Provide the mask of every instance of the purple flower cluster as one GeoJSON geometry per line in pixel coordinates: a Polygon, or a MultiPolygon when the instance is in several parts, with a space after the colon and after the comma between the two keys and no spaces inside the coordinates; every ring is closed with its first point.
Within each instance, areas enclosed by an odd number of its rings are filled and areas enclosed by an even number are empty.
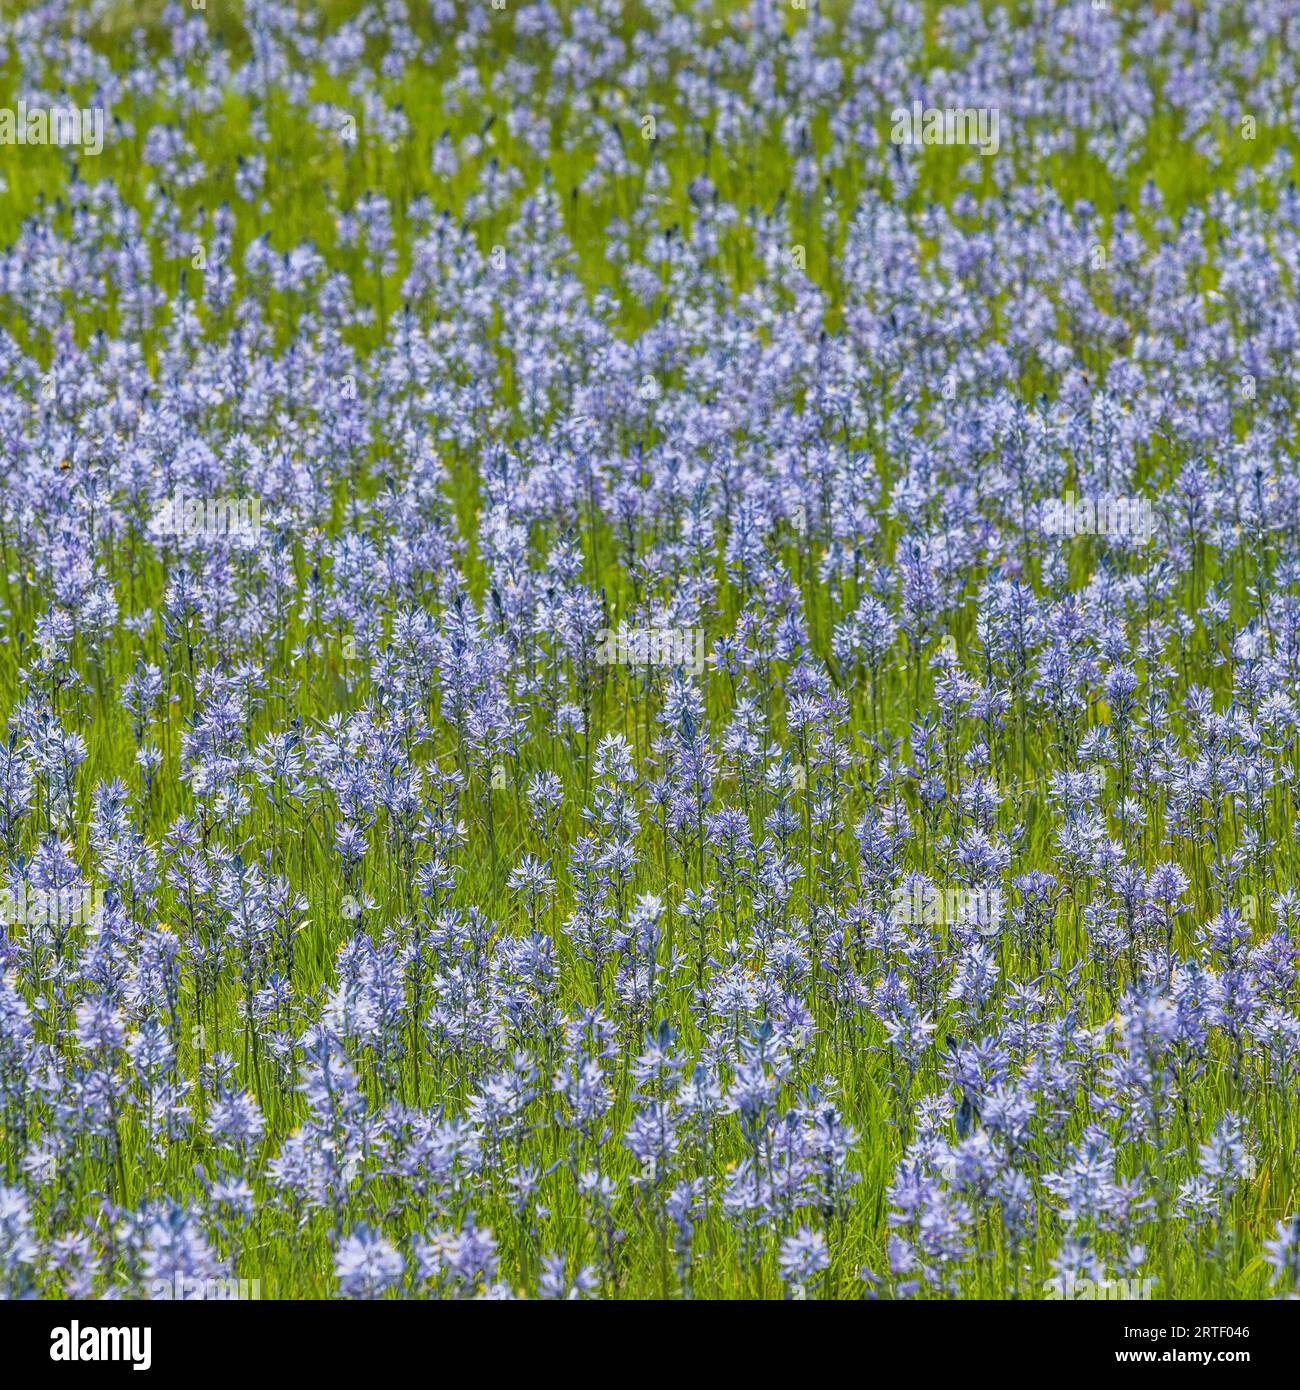
{"type": "Polygon", "coordinates": [[[35,151],[0,249],[0,695],[0,872],[10,903],[56,905],[0,920],[0,1293],[146,1297],[163,1282],[256,1279],[268,1297],[1057,1296],[1078,1280],[1153,1279],[1160,1294],[1300,1291],[1296,1124],[1300,1119],[1300,469],[1297,465],[1300,195],[1290,178],[1298,61],[1293,0],[1182,2],[1138,15],[1077,0],[1004,8],[857,2],[835,16],[758,0],[725,11],[658,0],[641,7],[365,3],[344,17],[253,0],[227,26],[174,0],[124,59],[88,8],[61,0],[0,21],[0,46],[23,87],[108,111],[104,152],[35,151]],[[892,143],[889,113],[912,105],[1000,112],[997,151],[892,143]],[[1093,499],[1089,528],[1051,525],[1065,497],[1093,499]],[[1139,498],[1150,530],[1095,522],[1139,498]]]}

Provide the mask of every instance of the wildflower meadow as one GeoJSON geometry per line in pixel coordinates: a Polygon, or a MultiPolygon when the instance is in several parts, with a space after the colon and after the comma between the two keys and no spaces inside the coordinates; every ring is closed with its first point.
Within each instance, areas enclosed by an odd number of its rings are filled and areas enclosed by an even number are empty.
{"type": "MultiPolygon", "coordinates": [[[[8,1300],[1277,1300],[1300,1294],[1300,188],[1300,4],[1295,0],[586,0],[30,0],[0,12],[0,1284],[8,1300]]],[[[78,1359],[78,1323],[51,1357],[78,1359]]]]}

